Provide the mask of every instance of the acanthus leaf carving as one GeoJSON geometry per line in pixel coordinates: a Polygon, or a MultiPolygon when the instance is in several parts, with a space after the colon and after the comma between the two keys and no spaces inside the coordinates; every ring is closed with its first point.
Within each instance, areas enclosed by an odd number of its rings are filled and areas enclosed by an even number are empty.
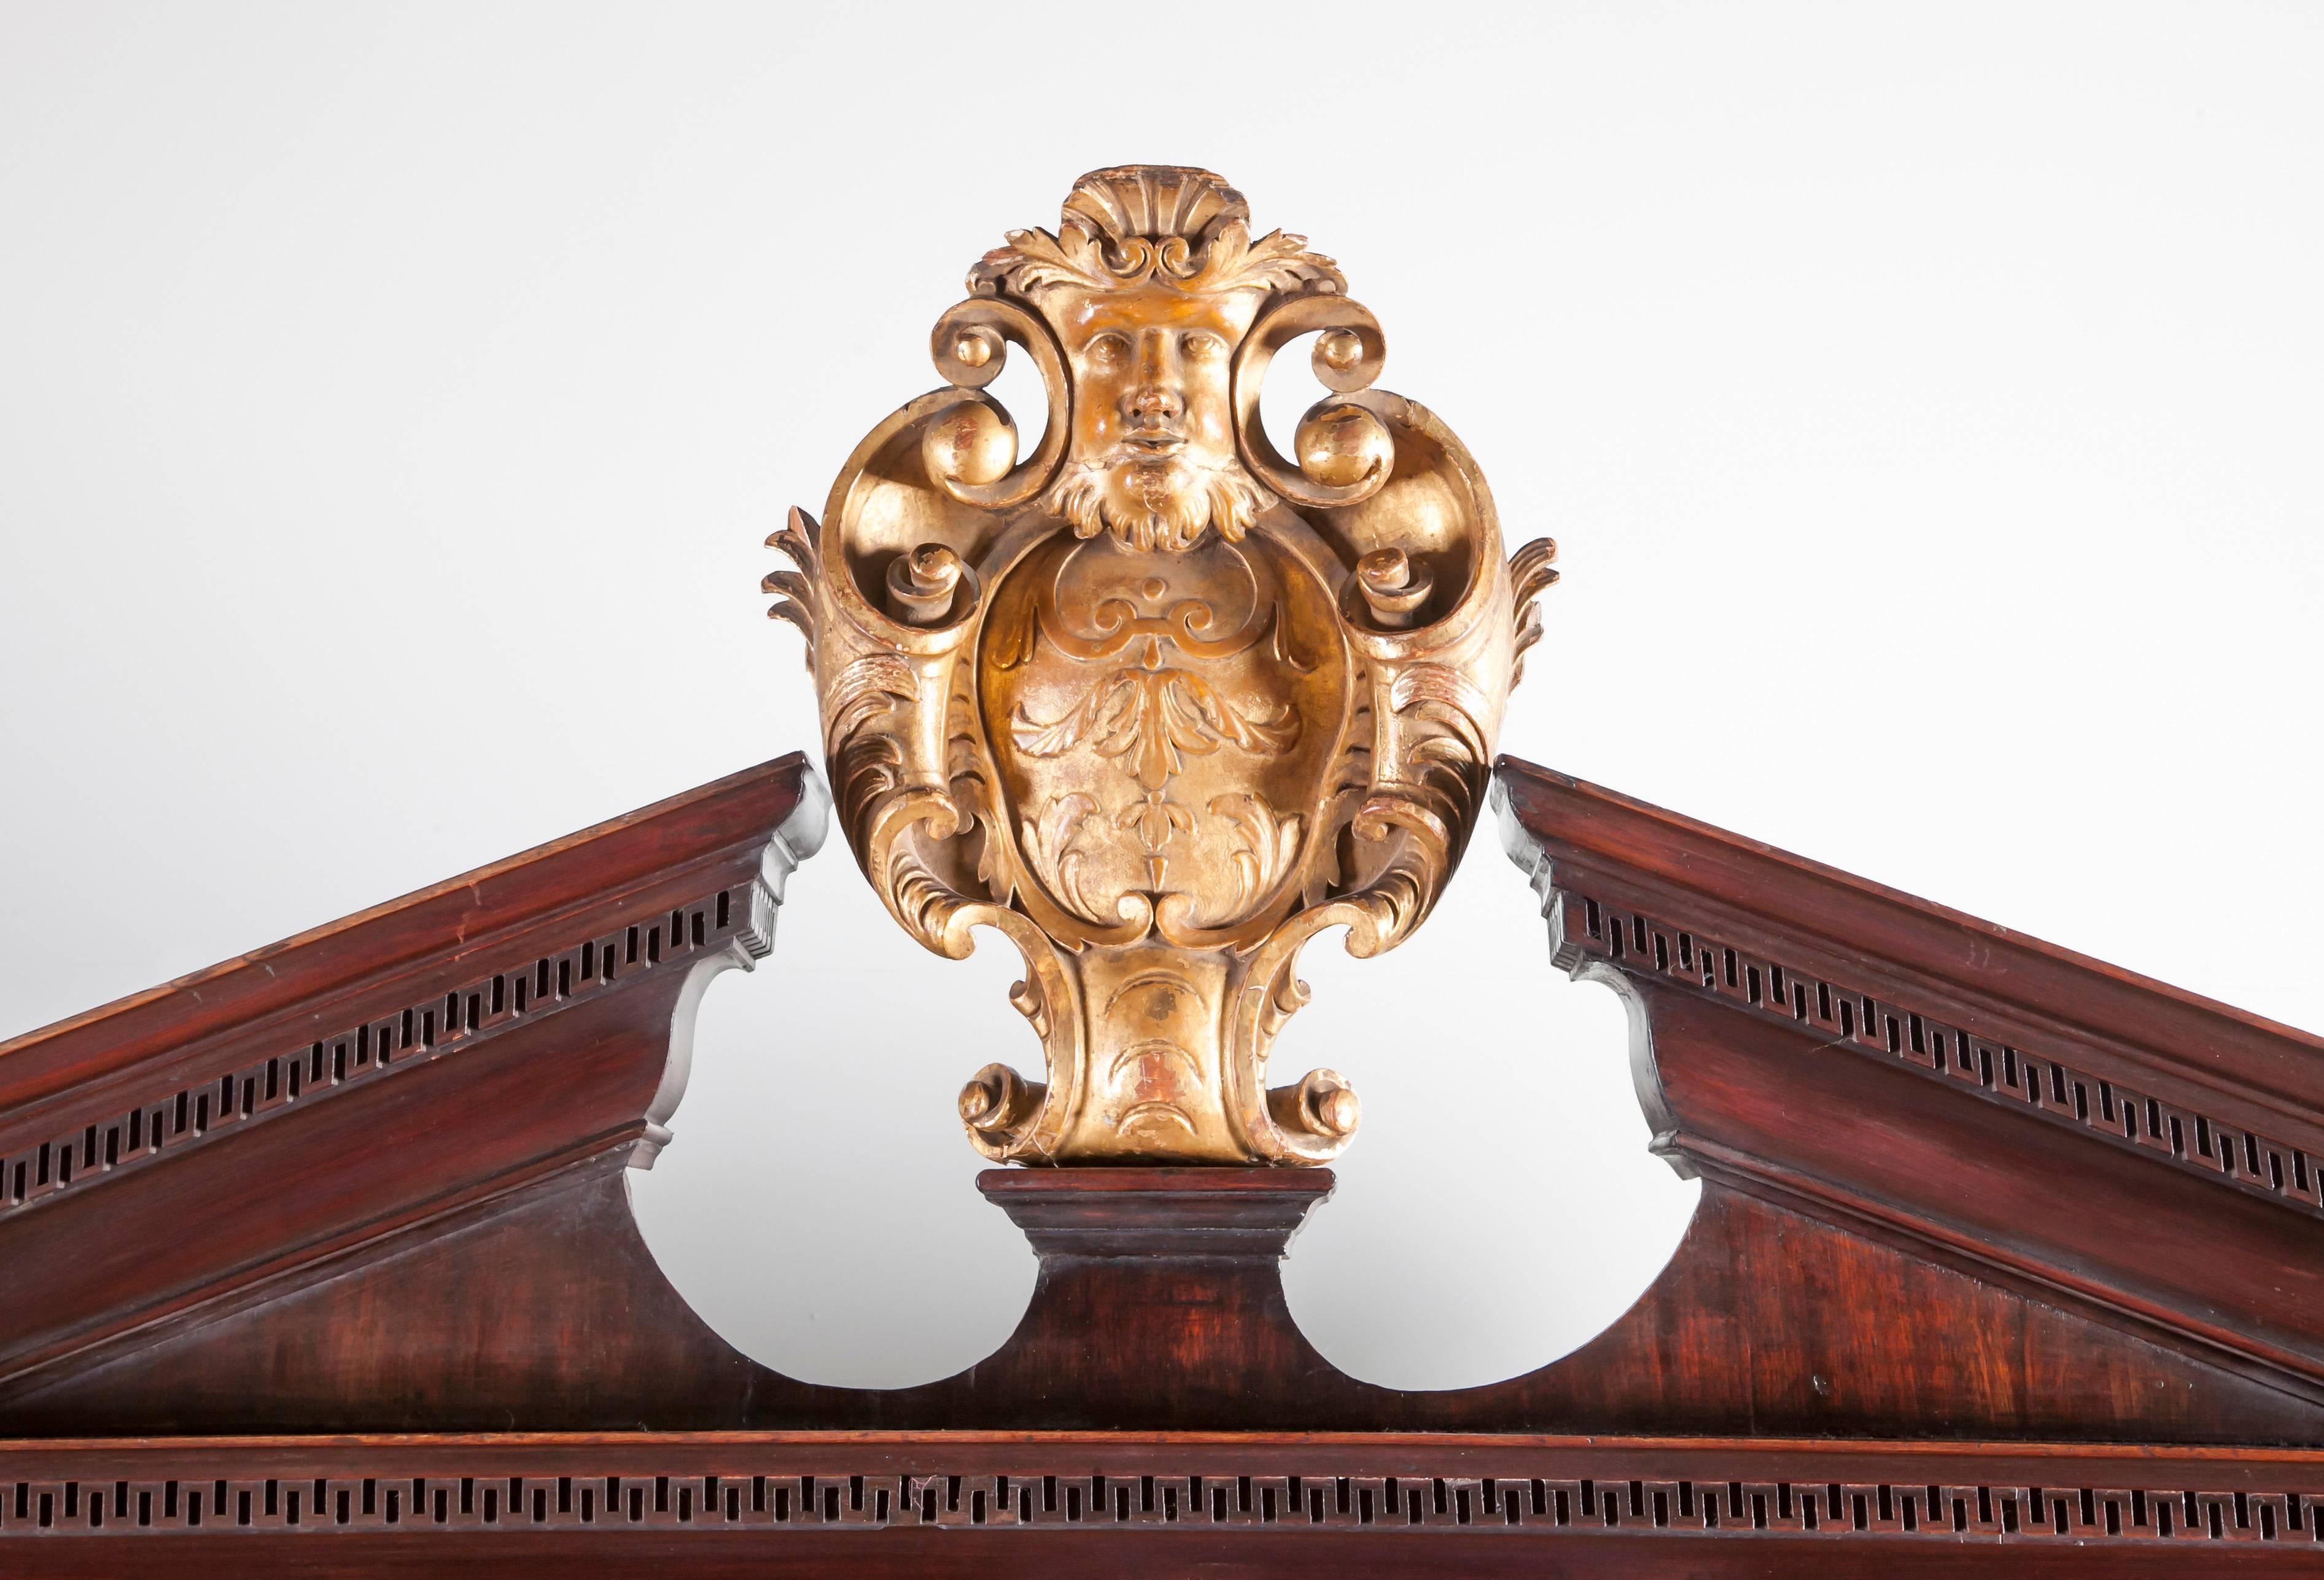
{"type": "Polygon", "coordinates": [[[1227,743],[1260,757],[1279,755],[1298,739],[1302,721],[1287,706],[1243,708],[1222,694],[1198,675],[1181,669],[1122,669],[1091,686],[1069,713],[1047,725],[1032,720],[1020,706],[1010,723],[1016,749],[1033,758],[1057,758],[1087,741],[1102,758],[1126,758],[1135,765],[1132,776],[1146,790],[1158,790],[1183,770],[1185,756],[1207,756],[1227,743]]]}
{"type": "Polygon", "coordinates": [[[1082,894],[1079,877],[1084,855],[1075,848],[1084,824],[1096,810],[1095,799],[1083,793],[1071,793],[1051,797],[1038,819],[1028,819],[1022,825],[1021,839],[1029,860],[1052,896],[1059,897],[1076,916],[1096,924],[1102,922],[1082,894]]]}
{"type": "Polygon", "coordinates": [[[1234,822],[1242,838],[1242,846],[1231,858],[1239,884],[1238,906],[1259,900],[1281,880],[1296,860],[1303,822],[1299,816],[1280,817],[1259,797],[1244,793],[1215,796],[1209,804],[1209,811],[1234,822]]]}

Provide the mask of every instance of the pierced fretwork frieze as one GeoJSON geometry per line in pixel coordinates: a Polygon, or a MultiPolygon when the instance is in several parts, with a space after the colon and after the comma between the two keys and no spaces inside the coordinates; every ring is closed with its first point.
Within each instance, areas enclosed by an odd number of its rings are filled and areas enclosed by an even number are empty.
{"type": "Polygon", "coordinates": [[[624,987],[671,963],[693,962],[706,951],[739,945],[755,960],[770,951],[776,899],[761,882],[746,880],[669,911],[641,916],[528,960],[520,960],[347,1028],[152,1096],[124,1111],[107,1108],[42,1142],[0,1155],[0,1216],[31,1208],[60,1194],[326,1097],[475,1045],[507,1029],[624,987]]]}
{"type": "Polygon", "coordinates": [[[2324,1176],[2315,1157],[2296,1147],[2014,1045],[1976,1035],[1937,1016],[1729,944],[1716,936],[1560,889],[1558,963],[1571,971],[1585,960],[1602,960],[1633,978],[1689,988],[1740,1008],[1810,1030],[1835,1047],[1846,1047],[1948,1081],[1983,1098],[2023,1108],[2255,1194],[2324,1213],[2324,1176]]]}
{"type": "Polygon", "coordinates": [[[1397,1477],[1280,1474],[1004,1474],[946,1471],[816,1475],[715,1474],[508,1475],[482,1462],[463,1474],[148,1481],[0,1480],[0,1539],[105,1535],[652,1529],[657,1530],[1133,1528],[1610,1532],[1720,1537],[1777,1536],[2111,1545],[2163,1541],[2314,1546],[2324,1540],[2317,1493],[2256,1493],[2182,1487],[1659,1479],[1501,1479],[1449,1474],[1397,1477]]]}

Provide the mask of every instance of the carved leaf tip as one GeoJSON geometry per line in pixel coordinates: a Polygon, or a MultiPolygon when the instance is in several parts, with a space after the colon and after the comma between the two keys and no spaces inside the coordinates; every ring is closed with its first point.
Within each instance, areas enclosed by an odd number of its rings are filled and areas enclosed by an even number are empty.
{"type": "Polygon", "coordinates": [[[1525,655],[1543,636],[1543,627],[1537,604],[1528,603],[1518,620],[1512,652],[1510,684],[1512,691],[1522,680],[1525,669],[1525,655]]]}
{"type": "Polygon", "coordinates": [[[804,661],[811,675],[814,669],[814,651],[816,634],[811,615],[798,603],[786,600],[769,607],[769,619],[787,621],[795,627],[805,639],[804,661]]]}
{"type": "Polygon", "coordinates": [[[816,639],[815,580],[819,573],[819,525],[809,513],[794,506],[788,510],[785,527],[768,536],[765,545],[787,556],[799,569],[770,571],[762,577],[760,592],[783,595],[768,611],[769,619],[788,621],[799,630],[807,645],[807,662],[812,671],[814,647],[816,639]]]}
{"type": "Polygon", "coordinates": [[[785,526],[765,538],[765,546],[781,552],[805,570],[812,573],[818,560],[820,528],[813,516],[795,506],[788,510],[785,526]]]}
{"type": "Polygon", "coordinates": [[[1559,580],[1560,573],[1553,566],[1557,556],[1557,546],[1554,538],[1543,537],[1529,541],[1513,554],[1509,562],[1509,570],[1513,583],[1513,603],[1517,610],[1523,611],[1532,599],[1559,580]]]}
{"type": "Polygon", "coordinates": [[[1526,543],[1511,556],[1508,566],[1512,581],[1514,638],[1509,686],[1513,689],[1523,680],[1525,655],[1543,636],[1543,626],[1536,598],[1560,580],[1560,572],[1553,565],[1558,553],[1555,540],[1545,537],[1526,543]]]}

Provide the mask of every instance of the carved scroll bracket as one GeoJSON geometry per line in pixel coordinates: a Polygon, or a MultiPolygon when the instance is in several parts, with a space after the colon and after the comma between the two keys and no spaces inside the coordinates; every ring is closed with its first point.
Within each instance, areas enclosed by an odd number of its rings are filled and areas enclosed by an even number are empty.
{"type": "Polygon", "coordinates": [[[671,1012],[668,1061],[660,1081],[644,1114],[645,1132],[632,1145],[628,1162],[631,1167],[648,1171],[673,1136],[669,1123],[683,1098],[690,1073],[698,1007],[713,979],[731,969],[752,969],[772,952],[776,923],[788,875],[820,849],[828,831],[831,801],[820,780],[810,772],[802,775],[798,804],[766,841],[757,875],[747,888],[748,919],[723,946],[705,954],[689,966],[671,1012]]]}

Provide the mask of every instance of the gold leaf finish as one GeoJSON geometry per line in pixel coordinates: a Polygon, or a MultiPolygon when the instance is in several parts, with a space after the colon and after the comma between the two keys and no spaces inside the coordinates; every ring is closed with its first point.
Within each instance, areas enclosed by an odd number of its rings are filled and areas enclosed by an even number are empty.
{"type": "Polygon", "coordinates": [[[947,958],[966,956],[977,926],[1000,931],[1026,963],[1010,999],[1042,1043],[1045,1080],[991,1064],[964,1087],[958,1107],[970,1140],[989,1158],[1030,1163],[1323,1163],[1347,1144],[1361,1112],[1354,1091],[1329,1069],[1268,1088],[1271,1043],[1309,993],[1295,968],[1306,940],[1338,926],[1358,957],[1393,948],[1425,918],[1470,838],[1518,656],[1541,634],[1534,597],[1556,579],[1554,543],[1536,539],[1506,563],[1490,492],[1461,442],[1421,405],[1376,389],[1386,342],[1333,262],[1281,231],[1252,238],[1243,197],[1204,170],[1127,166],[1076,182],[1056,232],[1019,230],[971,270],[968,299],[938,319],[929,344],[945,387],[901,407],[857,446],[816,520],[802,510],[768,541],[795,563],[763,583],[808,642],[840,822],[875,891],[908,932],[947,958]],[[1259,396],[1275,354],[1312,335],[1311,370],[1330,393],[1303,418],[1287,459],[1264,430],[1259,396]],[[1017,422],[988,393],[1013,346],[1033,362],[1049,405],[1041,443],[1020,462],[1017,422]]]}

